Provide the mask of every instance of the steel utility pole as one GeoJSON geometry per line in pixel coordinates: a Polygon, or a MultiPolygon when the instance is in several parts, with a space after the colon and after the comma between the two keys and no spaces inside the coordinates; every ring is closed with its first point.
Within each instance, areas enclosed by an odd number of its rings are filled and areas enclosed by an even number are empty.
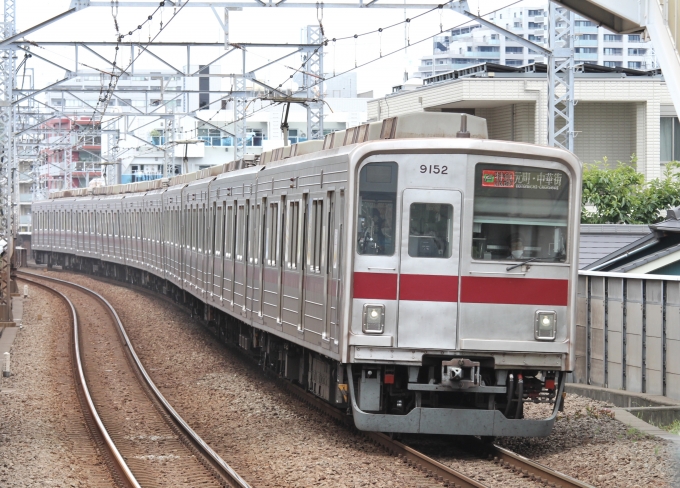
{"type": "MultiPolygon", "coordinates": [[[[12,251],[14,210],[13,203],[14,175],[16,171],[13,144],[13,132],[14,112],[12,104],[15,69],[15,49],[10,45],[0,46],[0,254],[0,326],[12,325],[11,302],[11,284],[10,267],[12,251]]],[[[4,0],[4,20],[2,24],[2,31],[3,39],[11,38],[16,32],[16,9],[15,0],[4,0]]]]}
{"type": "Polygon", "coordinates": [[[549,16],[549,32],[551,53],[548,64],[548,78],[549,118],[548,123],[549,145],[569,150],[574,152],[574,108],[575,104],[574,81],[575,62],[574,57],[574,13],[551,1],[549,16]]]}

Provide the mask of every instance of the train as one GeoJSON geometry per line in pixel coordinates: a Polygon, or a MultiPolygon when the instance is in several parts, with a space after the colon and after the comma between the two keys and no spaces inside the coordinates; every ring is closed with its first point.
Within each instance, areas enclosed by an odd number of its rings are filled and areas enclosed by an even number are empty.
{"type": "Polygon", "coordinates": [[[50,199],[33,203],[32,251],[37,263],[106,276],[144,286],[177,300],[203,319],[217,337],[256,356],[262,366],[350,414],[358,430],[395,433],[537,437],[549,435],[563,402],[566,377],[574,368],[578,234],[581,206],[581,163],[573,153],[553,147],[489,139],[486,120],[469,114],[423,112],[392,117],[326,135],[323,140],[302,142],[268,151],[252,162],[235,161],[196,172],[153,181],[50,193],[50,199]],[[524,416],[528,403],[544,404],[537,415],[524,416]]]}

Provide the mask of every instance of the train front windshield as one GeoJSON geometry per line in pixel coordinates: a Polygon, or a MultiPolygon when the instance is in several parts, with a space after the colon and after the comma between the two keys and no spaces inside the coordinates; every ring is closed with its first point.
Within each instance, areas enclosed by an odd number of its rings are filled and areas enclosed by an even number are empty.
{"type": "Polygon", "coordinates": [[[476,165],[475,176],[474,215],[472,257],[479,260],[499,260],[522,261],[529,259],[539,262],[565,262],[568,230],[569,200],[569,180],[567,174],[560,170],[523,166],[511,166],[480,163],[476,165]]]}

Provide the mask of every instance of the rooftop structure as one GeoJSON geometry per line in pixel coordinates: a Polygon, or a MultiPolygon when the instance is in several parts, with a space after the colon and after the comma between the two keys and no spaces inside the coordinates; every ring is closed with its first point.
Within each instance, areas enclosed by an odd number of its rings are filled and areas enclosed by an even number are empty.
{"type": "MultiPolygon", "coordinates": [[[[423,57],[415,77],[424,78],[483,63],[493,63],[511,66],[521,66],[536,62],[546,62],[545,57],[483,25],[473,21],[467,25],[459,27],[434,38],[432,55],[423,57]]],[[[645,42],[640,34],[627,35],[614,33],[599,27],[593,22],[583,17],[575,15],[575,62],[580,63],[591,63],[614,68],[628,68],[642,70],[658,68],[650,42],[645,42]]],[[[544,47],[548,48],[548,3],[537,2],[531,5],[523,4],[502,9],[489,15],[487,19],[502,28],[544,47]]]]}

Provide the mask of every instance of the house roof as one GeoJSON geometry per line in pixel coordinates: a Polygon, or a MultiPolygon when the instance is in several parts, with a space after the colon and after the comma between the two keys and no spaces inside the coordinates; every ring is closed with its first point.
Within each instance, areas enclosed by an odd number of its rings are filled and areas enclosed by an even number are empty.
{"type": "Polygon", "coordinates": [[[579,268],[583,269],[607,256],[636,241],[645,236],[650,235],[650,228],[646,225],[608,224],[581,224],[580,229],[579,264],[579,268]]]}

